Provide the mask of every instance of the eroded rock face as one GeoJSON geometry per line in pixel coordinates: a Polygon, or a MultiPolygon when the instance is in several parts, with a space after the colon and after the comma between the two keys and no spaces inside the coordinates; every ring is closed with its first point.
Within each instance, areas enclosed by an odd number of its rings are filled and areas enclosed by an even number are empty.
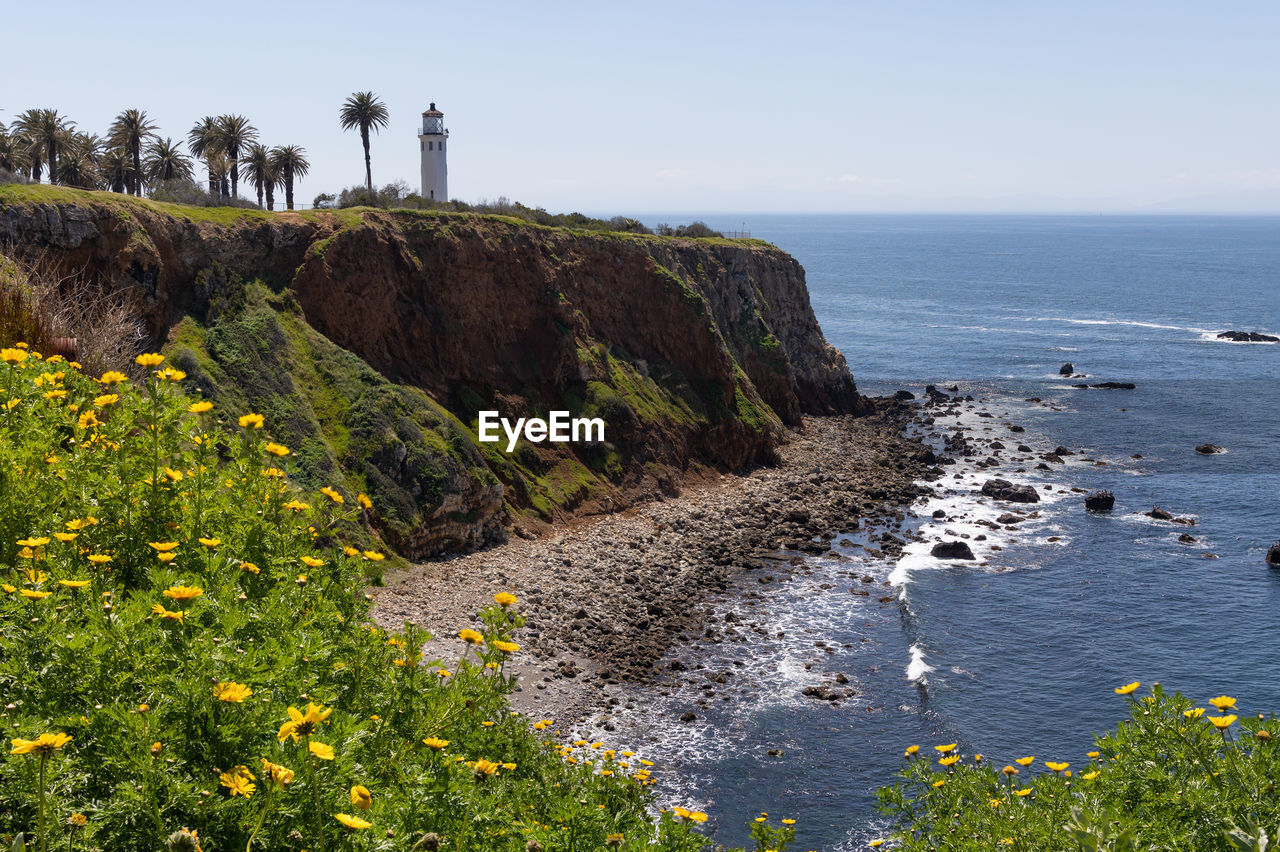
{"type": "MultiPolygon", "coordinates": [[[[133,293],[155,345],[163,345],[181,323],[209,324],[243,296],[243,281],[260,281],[282,325],[351,352],[394,387],[421,390],[429,400],[392,422],[396,441],[423,450],[404,462],[378,456],[371,462],[405,494],[396,546],[408,555],[478,546],[498,536],[511,511],[536,511],[544,521],[568,514],[619,509],[638,496],[676,488],[681,472],[694,462],[735,468],[772,459],[785,424],[798,424],[804,414],[868,413],[842,355],[825,341],[812,311],[800,264],[780,250],[763,244],[585,233],[515,224],[493,217],[379,211],[286,213],[212,211],[144,203],[88,192],[80,202],[43,202],[0,203],[0,242],[23,254],[42,254],[96,287],[133,293]],[[460,448],[424,490],[411,468],[440,449],[413,437],[429,426],[445,438],[474,420],[481,405],[513,418],[593,406],[606,416],[608,446],[537,445],[526,449],[518,465],[496,465],[472,449],[460,448]],[[450,414],[460,422],[446,428],[436,422],[450,414]]],[[[332,464],[363,480],[369,459],[335,456],[332,464]]]]}

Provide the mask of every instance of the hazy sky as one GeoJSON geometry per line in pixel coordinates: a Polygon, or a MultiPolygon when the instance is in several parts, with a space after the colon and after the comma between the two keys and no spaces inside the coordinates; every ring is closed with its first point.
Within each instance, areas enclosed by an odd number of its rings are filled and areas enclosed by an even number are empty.
{"type": "Polygon", "coordinates": [[[392,125],[372,140],[375,184],[400,178],[418,188],[418,116],[435,100],[450,130],[450,194],[471,201],[503,195],[555,211],[760,211],[1280,209],[1280,3],[1084,2],[669,2],[354,2],[7,3],[4,14],[0,122],[28,107],[57,107],[84,130],[102,133],[121,108],[145,108],[166,134],[180,139],[202,115],[237,111],[250,117],[268,144],[298,143],[308,150],[314,168],[298,189],[299,201],[364,180],[359,137],[338,128],[338,106],[354,90],[373,89],[391,109],[392,125]]]}

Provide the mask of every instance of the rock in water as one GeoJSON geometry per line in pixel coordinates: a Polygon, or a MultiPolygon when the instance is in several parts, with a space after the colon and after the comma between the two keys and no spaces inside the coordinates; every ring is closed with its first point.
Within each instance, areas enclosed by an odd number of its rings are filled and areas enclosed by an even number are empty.
{"type": "Polygon", "coordinates": [[[1211,443],[1206,443],[1195,447],[1195,452],[1199,454],[1205,455],[1220,454],[1226,452],[1225,448],[1211,443]]]}
{"type": "Polygon", "coordinates": [[[1264,334],[1257,332],[1246,332],[1231,330],[1217,333],[1217,338],[1235,342],[1258,343],[1267,342],[1265,343],[1280,342],[1280,337],[1264,334]]]}
{"type": "Polygon", "coordinates": [[[1039,502],[1039,496],[1034,487],[1027,485],[1016,485],[1004,479],[995,478],[987,481],[980,490],[982,494],[994,498],[1011,502],[1026,503],[1034,503],[1039,502]]]}
{"type": "Polygon", "coordinates": [[[1152,510],[1145,514],[1153,519],[1171,521],[1174,519],[1172,514],[1166,510],[1162,509],[1158,506],[1154,506],[1152,510]]]}
{"type": "Polygon", "coordinates": [[[1069,362],[1062,365],[1059,371],[1059,375],[1064,376],[1071,376],[1074,372],[1074,365],[1069,362]]]}
{"type": "Polygon", "coordinates": [[[974,560],[975,556],[967,543],[962,541],[946,541],[935,544],[931,550],[931,555],[937,558],[946,559],[955,559],[974,560]]]}
{"type": "Polygon", "coordinates": [[[1114,495],[1109,491],[1103,490],[1089,493],[1084,500],[1086,510],[1092,512],[1108,512],[1113,509],[1115,502],[1114,495]]]}
{"type": "Polygon", "coordinates": [[[1280,542],[1275,542],[1268,550],[1266,556],[1266,562],[1270,567],[1280,568],[1280,542]]]}

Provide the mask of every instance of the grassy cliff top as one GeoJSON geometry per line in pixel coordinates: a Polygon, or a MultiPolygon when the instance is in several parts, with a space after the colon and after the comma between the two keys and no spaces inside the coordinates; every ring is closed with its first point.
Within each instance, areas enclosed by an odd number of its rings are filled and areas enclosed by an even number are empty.
{"type": "Polygon", "coordinates": [[[230,226],[256,221],[277,221],[284,217],[295,217],[302,220],[349,226],[361,225],[369,214],[461,221],[486,221],[539,230],[589,236],[694,243],[725,246],[775,248],[770,242],[756,238],[733,239],[721,237],[680,237],[546,225],[502,214],[400,208],[387,210],[370,207],[359,207],[325,210],[266,211],[254,208],[197,206],[158,201],[110,192],[37,184],[0,184],[0,206],[48,204],[69,205],[107,205],[129,212],[143,210],[196,223],[230,226]]]}

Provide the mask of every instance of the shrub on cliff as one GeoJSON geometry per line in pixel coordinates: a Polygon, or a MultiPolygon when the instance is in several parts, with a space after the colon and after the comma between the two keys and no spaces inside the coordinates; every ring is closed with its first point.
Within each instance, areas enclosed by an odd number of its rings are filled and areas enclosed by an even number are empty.
{"type": "Polygon", "coordinates": [[[891,837],[872,845],[905,850],[1086,850],[1267,850],[1280,832],[1280,800],[1275,787],[1280,775],[1280,720],[1261,714],[1239,718],[1235,699],[1224,695],[1206,702],[1214,709],[1196,706],[1180,694],[1168,695],[1156,684],[1149,695],[1133,698],[1140,685],[1133,683],[1114,690],[1127,698],[1130,714],[1115,731],[1098,738],[1084,765],[1025,757],[992,760],[990,756],[963,757],[956,744],[908,748],[900,783],[880,791],[881,809],[895,821],[891,837]]]}
{"type": "Polygon", "coordinates": [[[649,771],[638,757],[591,744],[544,743],[550,722],[528,723],[506,709],[513,678],[505,671],[522,620],[515,596],[503,593],[460,633],[468,652],[448,664],[422,660],[424,631],[383,632],[366,623],[370,605],[361,589],[362,565],[382,554],[351,548],[335,534],[344,520],[368,506],[362,496],[326,486],[308,495],[290,485],[291,450],[268,439],[263,417],[248,413],[231,433],[214,427],[212,405],[181,393],[182,374],[157,355],[138,356],[145,378],[135,383],[116,371],[92,379],[74,364],[17,345],[0,348],[0,715],[12,743],[0,762],[0,837],[23,834],[28,848],[151,850],[166,848],[269,849],[456,849],[489,850],[634,848],[695,849],[703,844],[690,828],[706,816],[679,809],[650,820],[649,771]]]}

